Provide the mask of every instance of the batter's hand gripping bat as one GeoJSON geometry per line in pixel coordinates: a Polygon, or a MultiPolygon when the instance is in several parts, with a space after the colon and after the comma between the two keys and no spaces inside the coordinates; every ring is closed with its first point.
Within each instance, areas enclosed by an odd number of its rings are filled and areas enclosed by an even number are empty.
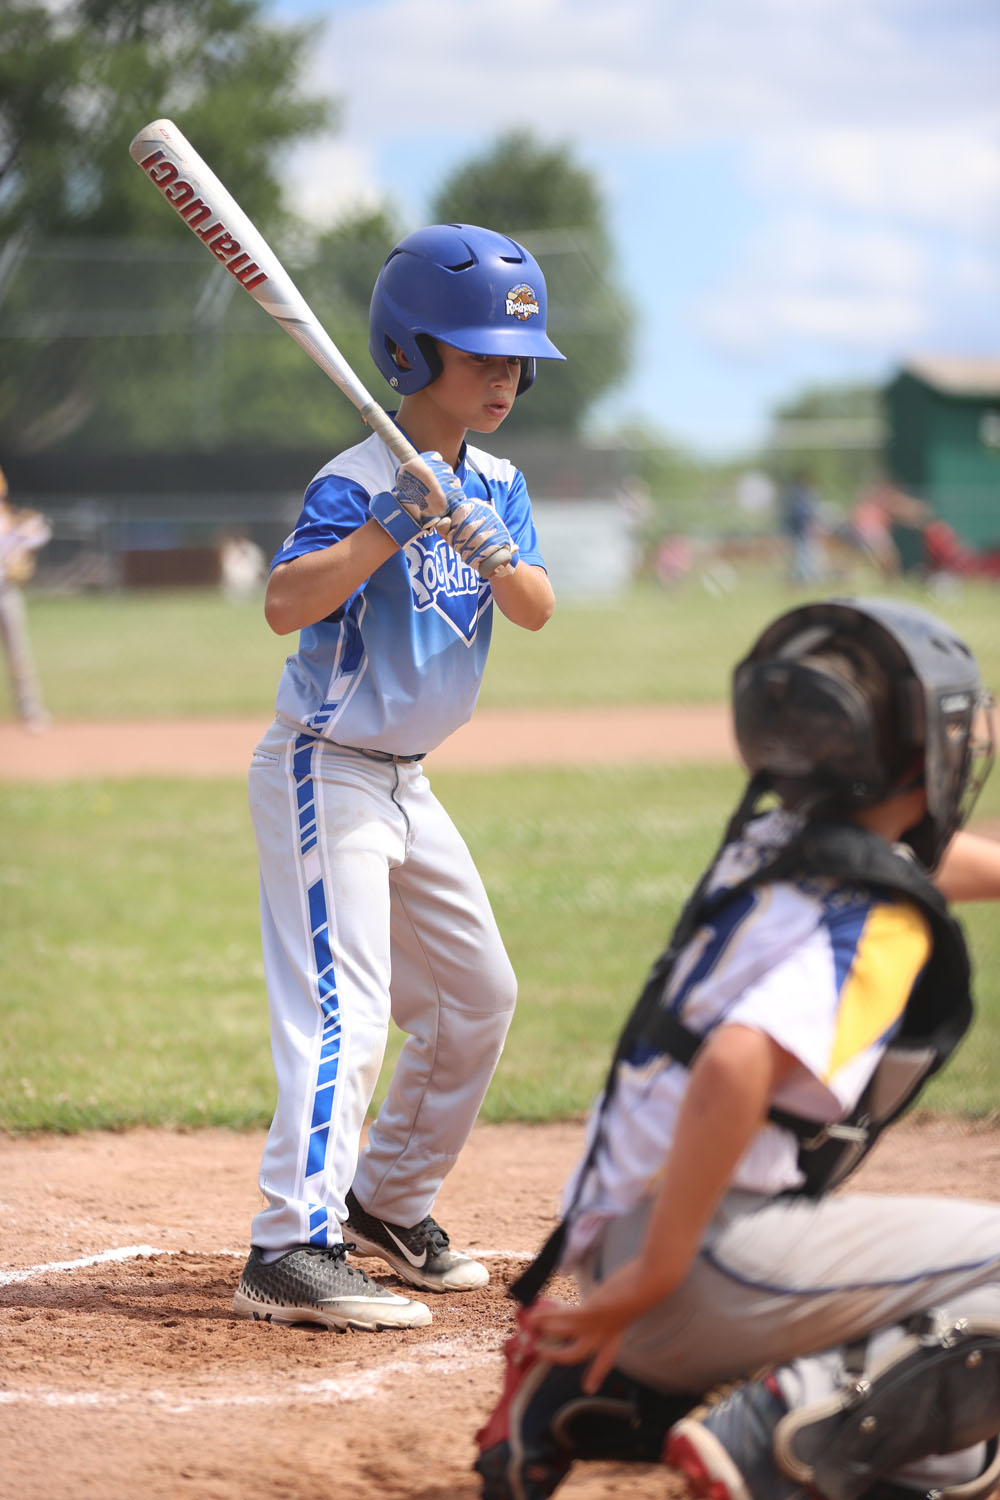
{"type": "MultiPolygon", "coordinates": [[[[206,248],[270,316],[308,353],[360,412],[363,421],[375,431],[402,464],[419,457],[414,448],[364,386],[319,321],[264,238],[177,126],[168,119],[159,119],[141,129],[130,144],[130,155],[206,248]]],[[[509,554],[497,556],[492,568],[509,561],[509,554]]]]}

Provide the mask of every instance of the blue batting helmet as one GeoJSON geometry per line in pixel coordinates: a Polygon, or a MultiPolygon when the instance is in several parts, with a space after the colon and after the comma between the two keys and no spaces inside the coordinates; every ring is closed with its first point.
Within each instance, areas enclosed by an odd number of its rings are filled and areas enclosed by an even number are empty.
{"type": "Polygon", "coordinates": [[[536,358],[565,359],[546,334],[546,287],[541,269],[527,250],[508,236],[472,225],[448,224],[428,226],[405,237],[389,254],[376,281],[371,301],[369,350],[376,365],[391,386],[404,396],[431,384],[442,368],[432,341],[436,339],[466,352],[522,358],[518,396],[534,382],[536,358]],[[393,356],[398,347],[411,367],[402,369],[393,356]]]}

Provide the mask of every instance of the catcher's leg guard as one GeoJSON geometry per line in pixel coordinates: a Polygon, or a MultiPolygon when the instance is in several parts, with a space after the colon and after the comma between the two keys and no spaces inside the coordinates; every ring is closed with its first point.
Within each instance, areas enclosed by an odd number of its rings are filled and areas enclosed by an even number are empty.
{"type": "Polygon", "coordinates": [[[658,1463],[667,1429],[696,1399],[667,1397],[613,1371],[594,1395],[583,1393],[581,1382],[587,1365],[559,1366],[539,1357],[533,1335],[525,1328],[519,1312],[517,1332],[503,1345],[506,1365],[504,1386],[498,1404],[485,1425],[475,1435],[480,1454],[473,1466],[482,1478],[482,1500],[548,1500],[577,1459],[658,1463]]]}
{"type": "Polygon", "coordinates": [[[911,1486],[906,1487],[887,1481],[881,1481],[864,1493],[862,1500],[986,1500],[995,1493],[1000,1484],[1000,1440],[995,1439],[987,1447],[986,1465],[982,1472],[974,1479],[942,1489],[916,1490],[911,1486]]]}
{"type": "MultiPolygon", "coordinates": [[[[774,1453],[782,1470],[801,1484],[817,1489],[829,1500],[860,1500],[888,1475],[928,1455],[952,1453],[995,1438],[1000,1430],[1000,1320],[964,1319],[949,1327],[907,1337],[883,1360],[831,1399],[791,1412],[778,1423],[774,1439],[774,1453]]],[[[939,1493],[963,1497],[987,1496],[995,1480],[995,1461],[977,1481],[939,1493]]]]}

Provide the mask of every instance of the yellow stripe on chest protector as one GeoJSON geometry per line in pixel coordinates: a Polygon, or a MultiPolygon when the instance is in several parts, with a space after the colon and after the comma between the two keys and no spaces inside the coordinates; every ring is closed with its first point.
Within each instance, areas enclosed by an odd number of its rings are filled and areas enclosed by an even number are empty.
{"type": "Polygon", "coordinates": [[[827,1081],[847,1063],[878,1041],[902,1014],[918,974],[929,956],[931,945],[929,926],[923,914],[907,902],[893,905],[879,904],[870,912],[857,945],[851,968],[841,992],[836,1029],[826,1076],[827,1081]]]}

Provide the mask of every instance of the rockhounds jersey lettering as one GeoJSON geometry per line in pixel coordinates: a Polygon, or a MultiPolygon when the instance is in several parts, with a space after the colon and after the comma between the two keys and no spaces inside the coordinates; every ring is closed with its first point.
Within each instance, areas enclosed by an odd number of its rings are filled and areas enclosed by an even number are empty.
{"type": "MultiPolygon", "coordinates": [[[[279,685],[276,707],[282,718],[339,743],[407,756],[431,751],[473,714],[493,629],[491,587],[461,560],[445,539],[435,533],[418,537],[382,565],[338,612],[301,632],[298,652],[288,660],[279,685]]],[[[381,440],[375,435],[330,462],[310,483],[297,525],[273,560],[272,566],[329,546],[350,534],[368,519],[370,496],[392,488],[397,464],[381,440]]],[[[492,504],[512,535],[522,562],[543,566],[523,476],[512,464],[483,451],[464,448],[457,472],[467,494],[492,504]]]]}

